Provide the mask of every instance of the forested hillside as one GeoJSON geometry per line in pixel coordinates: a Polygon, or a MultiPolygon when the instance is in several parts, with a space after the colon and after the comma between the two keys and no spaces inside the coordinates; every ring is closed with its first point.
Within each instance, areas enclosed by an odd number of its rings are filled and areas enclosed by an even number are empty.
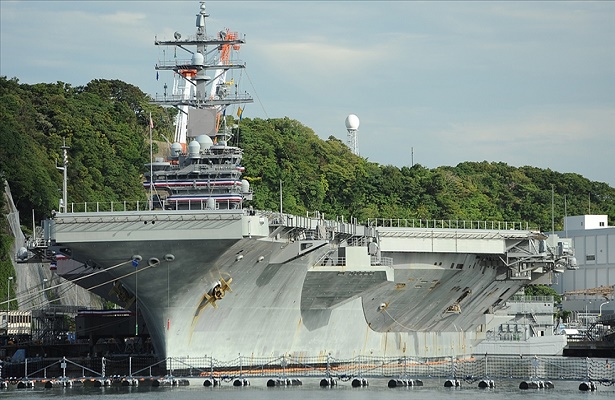
{"type": "Polygon", "coordinates": [[[556,229],[563,227],[564,197],[568,215],[587,213],[591,203],[591,213],[610,215],[611,224],[615,215],[615,189],[603,183],[592,182],[577,174],[567,174],[531,167],[516,168],[503,163],[466,162],[453,167],[425,168],[417,164],[411,168],[379,165],[353,155],[343,142],[332,137],[325,141],[320,140],[312,130],[291,119],[284,119],[242,121],[240,144],[246,150],[245,166],[256,187],[255,208],[279,209],[279,179],[283,182],[284,210],[301,213],[310,210],[319,210],[331,215],[354,216],[361,222],[373,217],[400,218],[524,221],[548,231],[551,227],[552,189],[554,200],[556,229]]]}
{"type": "MultiPolygon", "coordinates": [[[[417,165],[410,168],[375,164],[352,154],[343,142],[332,137],[324,142],[309,128],[290,118],[262,119],[243,118],[236,139],[245,150],[244,165],[255,194],[251,205],[258,209],[279,210],[279,186],[283,184],[283,207],[285,212],[302,214],[318,210],[330,216],[356,217],[361,222],[373,217],[521,221],[550,231],[552,188],[554,192],[556,229],[562,228],[565,197],[567,215],[592,213],[609,215],[610,225],[615,223],[615,189],[604,183],[592,182],[580,175],[540,169],[529,166],[518,168],[501,163],[467,162],[455,166],[430,169],[417,165]]],[[[55,166],[62,164],[61,145],[69,145],[68,196],[71,202],[146,199],[146,194],[142,186],[143,165],[149,161],[149,113],[154,121],[154,140],[162,142],[173,137],[173,119],[175,111],[151,105],[147,96],[138,88],[120,81],[96,80],[83,87],[73,87],[65,83],[26,85],[0,76],[0,171],[9,183],[22,218],[35,210],[37,219],[50,215],[51,209],[57,209],[62,187],[62,174],[55,166]]]]}

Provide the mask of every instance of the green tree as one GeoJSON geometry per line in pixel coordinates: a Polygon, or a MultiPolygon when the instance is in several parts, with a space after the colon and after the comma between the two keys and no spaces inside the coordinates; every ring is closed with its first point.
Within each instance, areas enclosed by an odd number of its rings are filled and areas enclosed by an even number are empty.
{"type": "Polygon", "coordinates": [[[546,285],[528,285],[524,287],[525,295],[530,296],[553,296],[556,305],[561,303],[561,296],[552,288],[546,285]]]}

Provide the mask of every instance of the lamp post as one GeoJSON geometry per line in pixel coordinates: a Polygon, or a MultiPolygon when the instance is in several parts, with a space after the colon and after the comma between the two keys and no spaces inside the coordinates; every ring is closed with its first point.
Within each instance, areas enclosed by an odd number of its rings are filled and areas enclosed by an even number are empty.
{"type": "Polygon", "coordinates": [[[599,317],[603,316],[602,315],[602,306],[606,304],[608,304],[611,302],[607,301],[602,303],[601,302],[599,309],[599,317]]]}
{"type": "Polygon", "coordinates": [[[11,281],[15,278],[13,276],[9,276],[11,277],[8,277],[7,286],[7,316],[10,309],[10,285],[11,281]]]}

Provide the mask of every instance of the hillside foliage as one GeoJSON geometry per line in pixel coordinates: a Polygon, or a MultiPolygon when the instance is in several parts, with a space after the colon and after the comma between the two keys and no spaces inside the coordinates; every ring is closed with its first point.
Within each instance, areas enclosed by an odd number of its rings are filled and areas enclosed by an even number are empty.
{"type": "MultiPolygon", "coordinates": [[[[317,210],[332,218],[342,216],[364,222],[369,218],[411,218],[430,219],[522,221],[546,231],[551,229],[553,195],[555,229],[561,229],[565,210],[569,216],[587,214],[591,205],[591,214],[607,214],[612,225],[615,218],[615,189],[604,183],[590,181],[578,174],[564,173],[527,166],[518,168],[499,162],[465,162],[453,167],[447,166],[429,169],[419,165],[400,167],[377,164],[352,154],[346,145],[337,138],[320,139],[311,129],[292,119],[286,117],[272,119],[242,118],[235,140],[245,151],[246,177],[251,183],[256,195],[250,205],[257,209],[280,210],[280,186],[283,192],[283,211],[299,214],[317,210]]],[[[62,172],[56,168],[62,165],[62,145],[68,146],[68,202],[145,200],[147,195],[142,185],[144,166],[149,160],[149,117],[154,121],[154,140],[163,144],[173,138],[175,110],[152,105],[148,96],[135,86],[116,80],[95,80],[80,88],[64,83],[26,85],[0,76],[0,172],[10,184],[13,196],[21,215],[30,215],[34,209],[37,219],[44,218],[57,208],[62,194],[62,172]]]]}

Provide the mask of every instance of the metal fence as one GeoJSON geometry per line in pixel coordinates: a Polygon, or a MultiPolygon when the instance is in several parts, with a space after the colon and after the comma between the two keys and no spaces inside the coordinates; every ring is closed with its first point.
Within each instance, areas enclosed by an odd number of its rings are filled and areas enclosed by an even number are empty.
{"type": "Polygon", "coordinates": [[[24,363],[3,363],[2,377],[48,378],[65,376],[71,377],[142,376],[206,377],[230,378],[245,377],[281,377],[285,378],[326,377],[348,378],[353,377],[386,378],[390,377],[417,378],[451,378],[466,379],[471,378],[510,379],[569,380],[615,381],[615,360],[597,358],[516,356],[494,356],[487,355],[462,358],[431,358],[393,357],[389,358],[365,356],[342,360],[330,356],[314,357],[299,357],[285,356],[270,358],[262,358],[241,356],[229,361],[221,361],[211,357],[169,358],[157,361],[154,356],[119,356],[100,358],[74,359],[29,359],[24,363]]]}

